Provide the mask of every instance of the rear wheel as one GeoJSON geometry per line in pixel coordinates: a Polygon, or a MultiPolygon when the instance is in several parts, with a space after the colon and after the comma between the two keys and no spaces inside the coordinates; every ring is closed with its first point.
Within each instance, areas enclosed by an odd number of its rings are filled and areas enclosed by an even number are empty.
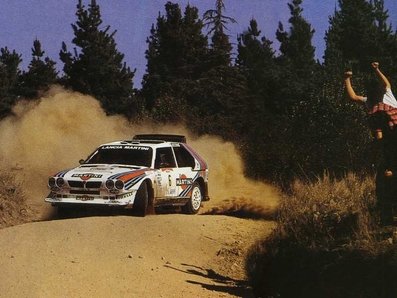
{"type": "Polygon", "coordinates": [[[148,204],[148,194],[147,183],[143,182],[139,188],[137,192],[136,197],[134,203],[134,207],[133,209],[136,214],[143,217],[146,216],[147,212],[148,204]]]}
{"type": "Polygon", "coordinates": [[[188,202],[184,207],[184,211],[189,214],[196,214],[199,210],[201,206],[202,199],[203,197],[201,189],[198,183],[196,182],[195,182],[192,189],[191,196],[188,202]]]}

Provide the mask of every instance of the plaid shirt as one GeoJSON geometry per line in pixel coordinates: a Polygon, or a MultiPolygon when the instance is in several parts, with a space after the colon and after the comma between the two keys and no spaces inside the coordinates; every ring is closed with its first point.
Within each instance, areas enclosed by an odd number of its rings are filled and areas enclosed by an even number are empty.
{"type": "Polygon", "coordinates": [[[368,112],[369,115],[372,115],[376,113],[385,113],[387,116],[388,120],[388,124],[390,128],[395,128],[393,127],[397,126],[397,108],[393,107],[382,102],[380,102],[372,107],[368,112]]]}

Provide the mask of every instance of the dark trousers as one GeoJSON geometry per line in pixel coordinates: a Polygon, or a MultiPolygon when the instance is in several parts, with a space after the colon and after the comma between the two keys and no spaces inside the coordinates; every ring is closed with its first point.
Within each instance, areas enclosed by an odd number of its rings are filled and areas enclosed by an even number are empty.
{"type": "Polygon", "coordinates": [[[392,225],[394,214],[397,215],[397,128],[392,129],[388,127],[382,129],[383,134],[383,138],[379,140],[374,140],[374,145],[375,145],[378,157],[376,184],[377,206],[380,214],[381,224],[384,225],[392,225]],[[391,171],[393,175],[388,176],[385,171],[391,171]]]}

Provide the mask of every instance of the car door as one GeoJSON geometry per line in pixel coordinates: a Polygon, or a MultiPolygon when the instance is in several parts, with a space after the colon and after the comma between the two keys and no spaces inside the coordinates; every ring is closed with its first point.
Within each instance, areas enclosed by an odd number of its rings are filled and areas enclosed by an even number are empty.
{"type": "Polygon", "coordinates": [[[158,171],[157,170],[156,184],[156,196],[159,197],[172,198],[178,196],[176,182],[177,176],[175,156],[171,147],[156,148],[155,167],[158,171]]]}
{"type": "Polygon", "coordinates": [[[173,144],[173,148],[177,163],[178,168],[175,171],[177,175],[176,182],[178,197],[189,197],[194,180],[198,177],[195,176],[199,173],[193,170],[195,167],[195,163],[196,163],[195,159],[184,147],[179,144],[173,144]]]}

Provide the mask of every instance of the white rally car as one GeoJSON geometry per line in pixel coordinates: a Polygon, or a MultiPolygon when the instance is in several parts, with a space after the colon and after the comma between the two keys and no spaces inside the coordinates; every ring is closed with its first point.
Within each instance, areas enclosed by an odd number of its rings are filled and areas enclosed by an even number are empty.
{"type": "Polygon", "coordinates": [[[149,207],[155,207],[164,205],[181,206],[186,213],[194,214],[199,211],[202,201],[209,200],[208,193],[208,168],[206,162],[187,144],[185,136],[152,134],[150,135],[137,135],[131,140],[114,142],[102,145],[98,148],[85,160],[80,161],[81,165],[75,168],[62,171],[49,178],[48,185],[50,192],[45,201],[57,207],[59,211],[79,206],[118,206],[128,208],[132,208],[141,215],[145,215],[149,207]]]}

